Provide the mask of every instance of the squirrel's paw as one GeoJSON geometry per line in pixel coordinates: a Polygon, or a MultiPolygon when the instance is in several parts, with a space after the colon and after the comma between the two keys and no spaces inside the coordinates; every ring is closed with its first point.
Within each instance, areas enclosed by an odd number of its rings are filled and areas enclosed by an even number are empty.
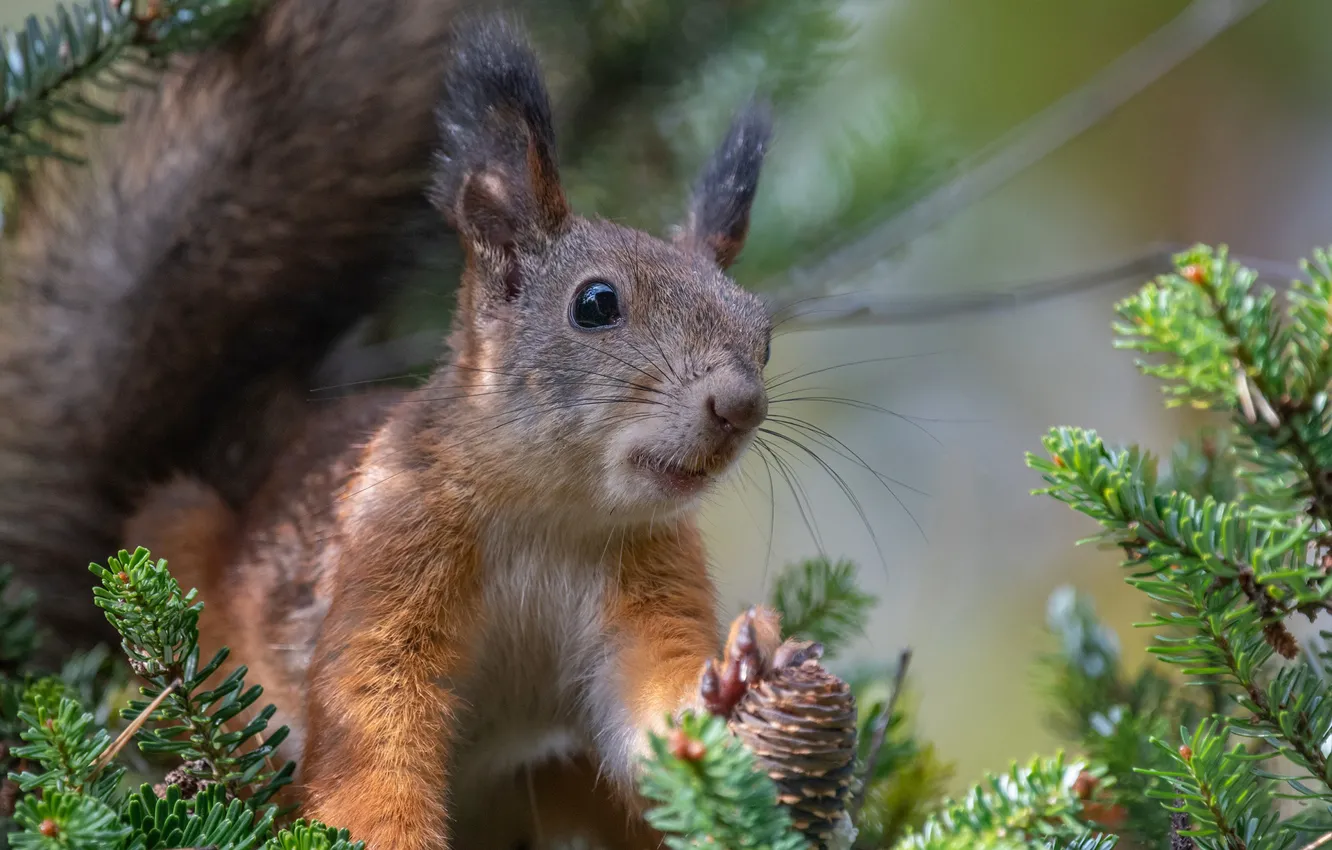
{"type": "Polygon", "coordinates": [[[792,638],[781,642],[779,616],[769,608],[752,607],[733,621],[721,662],[711,659],[706,663],[700,683],[700,698],[709,712],[728,718],[747,691],[776,669],[798,665],[807,660],[821,658],[823,650],[821,644],[792,638]]]}

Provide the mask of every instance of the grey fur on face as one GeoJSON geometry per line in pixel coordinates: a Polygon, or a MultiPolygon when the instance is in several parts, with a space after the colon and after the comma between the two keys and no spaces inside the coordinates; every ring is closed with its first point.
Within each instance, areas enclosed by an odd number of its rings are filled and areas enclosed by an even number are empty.
{"type": "Polygon", "coordinates": [[[512,22],[492,17],[470,27],[445,84],[449,93],[438,112],[442,140],[431,200],[458,229],[468,256],[452,345],[455,359],[436,384],[468,387],[480,435],[487,420],[494,424],[479,452],[520,452],[542,470],[543,485],[616,512],[659,511],[688,503],[738,459],[767,412],[763,377],[772,325],[760,300],[734,283],[724,272],[743,247],[761,165],[771,133],[767,109],[756,103],[743,108],[697,181],[682,224],[669,242],[604,220],[581,218],[570,211],[559,179],[550,110],[536,58],[512,22]],[[603,325],[581,323],[573,314],[592,286],[603,300],[584,308],[609,311],[603,325]]]}

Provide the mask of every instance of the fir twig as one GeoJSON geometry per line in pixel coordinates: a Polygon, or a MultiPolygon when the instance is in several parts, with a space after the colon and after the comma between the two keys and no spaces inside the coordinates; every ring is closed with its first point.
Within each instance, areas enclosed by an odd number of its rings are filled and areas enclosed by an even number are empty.
{"type": "Polygon", "coordinates": [[[825,658],[831,658],[850,640],[864,632],[869,612],[878,601],[875,597],[860,590],[856,577],[856,566],[850,561],[833,561],[821,557],[807,560],[789,567],[777,578],[772,595],[772,604],[780,616],[784,633],[821,644],[825,658]]]}
{"type": "Polygon", "coordinates": [[[793,829],[787,810],[778,805],[776,784],[756,766],[753,755],[728,729],[724,718],[687,714],[677,723],[671,720],[669,736],[650,736],[651,753],[640,786],[645,797],[659,804],[646,814],[649,824],[666,834],[666,844],[674,850],[700,850],[711,847],[734,848],[747,847],[759,850],[808,850],[805,838],[793,829]]]}
{"type": "MultiPolygon", "coordinates": [[[[156,691],[151,702],[132,706],[133,721],[115,741],[78,699],[86,672],[99,668],[103,654],[89,654],[90,663],[74,663],[74,682],[47,676],[28,685],[15,712],[22,722],[25,745],[14,750],[23,759],[14,778],[14,823],[20,832],[0,837],[0,845],[22,850],[140,850],[172,847],[191,850],[364,850],[345,831],[302,820],[276,833],[273,825],[279,809],[267,799],[290,775],[291,766],[266,772],[264,760],[286,731],[262,735],[271,706],[238,732],[226,731],[226,722],[254,702],[261,689],[244,690],[243,668],[207,692],[199,686],[215,672],[225,653],[200,666],[196,620],[201,607],[193,591],[184,595],[161,561],[152,562],[143,549],[109,560],[110,568],[92,567],[103,582],[95,597],[121,635],[133,666],[156,691]],[[147,745],[144,749],[190,759],[171,770],[160,786],[143,785],[128,795],[119,789],[126,770],[114,758],[134,736],[147,745]],[[261,740],[257,748],[244,749],[256,735],[261,740]]],[[[13,688],[0,692],[7,701],[13,688]]]]}
{"type": "MultiPolygon", "coordinates": [[[[1144,373],[1162,379],[1169,403],[1229,413],[1232,423],[1219,453],[1215,439],[1204,438],[1201,464],[1185,462],[1172,483],[1159,483],[1155,460],[1138,448],[1110,449],[1092,431],[1056,428],[1044,440],[1050,459],[1028,457],[1049,485],[1043,492],[1094,518],[1105,530],[1096,538],[1128,553],[1129,581],[1161,606],[1151,619],[1163,632],[1151,652],[1206,687],[1212,701],[1173,700],[1170,711],[1203,710],[1204,718],[1172,748],[1153,735],[1158,754],[1136,768],[1156,782],[1145,789],[1172,813],[1168,829],[1172,848],[1291,848],[1303,834],[1320,834],[1308,847],[1328,843],[1332,777],[1326,745],[1332,733],[1326,653],[1300,650],[1284,621],[1296,613],[1313,616],[1332,609],[1332,411],[1327,392],[1332,373],[1332,254],[1319,251],[1279,302],[1275,289],[1256,287],[1257,274],[1231,261],[1226,252],[1200,246],[1176,258],[1177,268],[1118,305],[1120,345],[1154,357],[1138,364],[1144,373]],[[1302,770],[1295,775],[1272,774],[1258,765],[1278,755],[1302,770]],[[1282,821],[1277,797],[1303,801],[1300,812],[1282,821]],[[1235,737],[1256,739],[1253,745],[1232,744],[1235,737]],[[1230,717],[1231,699],[1242,711],[1230,717]]],[[[1087,674],[1068,678],[1068,697],[1080,681],[1100,690],[1075,704],[1101,734],[1139,736],[1163,718],[1146,713],[1136,691],[1117,678],[1087,674]],[[1094,717],[1086,712],[1099,698],[1105,711],[1094,717]]],[[[1163,832],[1148,833],[1137,823],[1135,835],[1157,842],[1163,832]]]]}
{"type": "Polygon", "coordinates": [[[1329,786],[1328,763],[1320,748],[1332,726],[1332,706],[1322,695],[1322,685],[1304,664],[1284,668],[1264,687],[1259,673],[1274,655],[1265,618],[1239,587],[1238,577],[1247,569],[1268,592],[1278,597],[1283,614],[1303,605],[1325,606],[1330,589],[1321,570],[1300,563],[1309,535],[1309,521],[1290,522],[1258,507],[1196,500],[1186,494],[1157,492],[1154,461],[1137,449],[1109,450],[1094,432],[1056,428],[1045,440],[1053,460],[1028,457],[1051,486],[1043,490],[1098,520],[1107,531],[1099,538],[1134,551],[1132,584],[1167,607],[1167,613],[1153,615],[1158,626],[1189,631],[1185,638],[1163,642],[1150,650],[1165,660],[1182,666],[1185,673],[1205,677],[1222,676],[1241,690],[1240,702],[1251,714],[1249,721],[1235,721],[1234,732],[1265,739],[1329,786]]]}
{"type": "Polygon", "coordinates": [[[905,684],[905,680],[912,656],[912,650],[908,648],[900,652],[888,701],[873,724],[869,748],[861,774],[860,786],[852,803],[847,809],[853,822],[857,821],[860,813],[863,808],[872,779],[875,775],[876,767],[886,739],[887,732],[905,684]]]}
{"type": "Polygon", "coordinates": [[[1169,801],[1168,808],[1186,817],[1190,827],[1177,833],[1193,839],[1202,839],[1232,850],[1244,850],[1269,846],[1279,835],[1278,813],[1273,805],[1272,781],[1249,767],[1253,758],[1240,747],[1226,749],[1229,738],[1227,725],[1214,719],[1203,722],[1191,735],[1181,730],[1184,743],[1175,748],[1160,740],[1152,742],[1169,755],[1172,764],[1168,769],[1144,771],[1163,778],[1169,787],[1152,791],[1153,796],[1169,801]]]}
{"type": "MultiPolygon", "coordinates": [[[[154,562],[142,547],[132,555],[125,552],[109,560],[109,569],[93,564],[90,569],[102,582],[94,591],[96,602],[123,637],[122,645],[134,670],[147,684],[143,692],[154,699],[169,691],[149,717],[150,723],[139,730],[141,751],[175,755],[189,764],[202,765],[209,779],[223,785],[231,795],[239,795],[244,789],[256,803],[263,803],[290,781],[295,765],[288,763],[276,771],[265,770],[268,758],[289,733],[283,726],[263,736],[276,709],[270,704],[255,713],[242,730],[231,732],[226,728],[229,721],[252,709],[263,692],[260,686],[245,687],[246,667],[239,667],[210,688],[205,687],[229,655],[223,648],[206,663],[201,663],[197,623],[202,606],[194,589],[184,595],[163,561],[154,562]],[[259,735],[259,745],[245,750],[246,743],[259,735]]],[[[122,716],[134,720],[148,708],[148,702],[134,701],[122,716]]]]}
{"type": "Polygon", "coordinates": [[[1016,847],[1047,848],[1053,846],[1103,850],[1115,846],[1116,836],[1099,834],[1084,819],[1084,802],[1075,788],[1075,779],[1085,773],[1099,779],[1103,772],[1098,768],[1083,769],[1081,765],[1068,765],[1061,754],[1049,759],[1036,759],[1024,766],[1015,763],[1007,774],[971,788],[963,800],[948,803],[918,831],[908,836],[899,846],[905,850],[952,850],[965,847],[1004,848],[1016,847]]]}

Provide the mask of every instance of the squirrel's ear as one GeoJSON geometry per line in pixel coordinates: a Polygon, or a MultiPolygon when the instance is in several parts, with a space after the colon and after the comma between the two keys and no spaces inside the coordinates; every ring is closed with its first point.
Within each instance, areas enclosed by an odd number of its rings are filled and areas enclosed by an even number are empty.
{"type": "Polygon", "coordinates": [[[750,211],[772,130],[771,114],[765,104],[755,101],[736,114],[726,137],[707,163],[694,187],[686,220],[676,231],[676,244],[712,257],[722,269],[729,267],[738,257],[748,232],[750,211]]]}
{"type": "Polygon", "coordinates": [[[559,179],[550,106],[537,60],[520,29],[501,16],[490,16],[457,29],[451,63],[445,82],[445,93],[436,115],[441,137],[430,195],[433,204],[466,240],[490,255],[502,256],[539,247],[565,223],[569,210],[559,179]]]}

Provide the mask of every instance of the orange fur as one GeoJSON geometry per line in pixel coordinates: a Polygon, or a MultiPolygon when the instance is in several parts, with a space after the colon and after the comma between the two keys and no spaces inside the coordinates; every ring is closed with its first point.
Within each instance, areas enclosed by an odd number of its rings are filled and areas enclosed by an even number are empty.
{"type": "Polygon", "coordinates": [[[627,552],[618,594],[610,600],[609,620],[618,624],[628,637],[622,656],[624,699],[642,728],[658,728],[666,716],[694,703],[703,662],[717,654],[719,629],[717,625],[715,591],[707,570],[702,540],[693,524],[680,523],[676,528],[663,531],[627,552]]]}

